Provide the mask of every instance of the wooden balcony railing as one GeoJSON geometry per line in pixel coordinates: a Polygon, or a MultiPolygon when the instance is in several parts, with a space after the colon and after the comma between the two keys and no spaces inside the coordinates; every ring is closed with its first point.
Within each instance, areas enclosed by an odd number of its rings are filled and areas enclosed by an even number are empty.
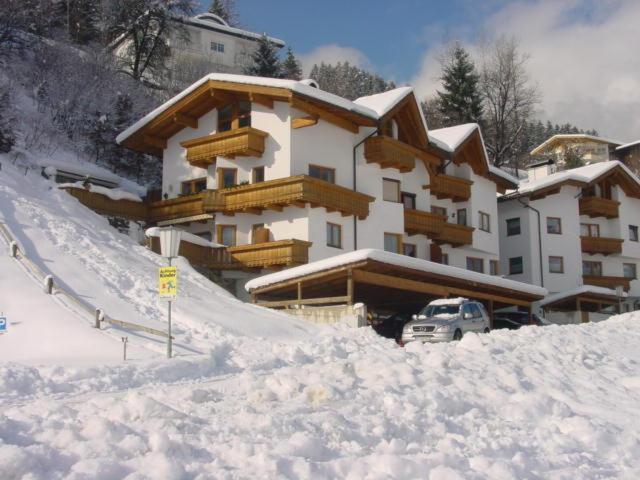
{"type": "Polygon", "coordinates": [[[630,283],[631,279],[625,277],[607,276],[603,276],[583,275],[583,283],[587,285],[591,285],[596,286],[607,288],[614,290],[619,286],[623,286],[625,291],[629,291],[630,287],[630,283]]]}
{"type": "Polygon", "coordinates": [[[344,216],[355,215],[362,220],[369,215],[369,203],[373,201],[373,197],[321,180],[305,175],[296,176],[234,187],[213,192],[205,198],[204,211],[221,211],[229,213],[243,212],[256,213],[266,209],[280,210],[284,207],[293,205],[301,207],[308,203],[313,207],[323,207],[330,211],[340,211],[344,216]]]}
{"type": "Polygon", "coordinates": [[[593,218],[596,217],[605,217],[609,219],[619,217],[619,208],[620,202],[614,200],[597,197],[581,197],[579,201],[579,211],[580,215],[586,215],[593,218]]]}
{"type": "Polygon", "coordinates": [[[182,142],[179,144],[187,150],[187,160],[191,165],[204,168],[213,163],[218,155],[233,158],[237,156],[242,156],[261,157],[264,152],[265,146],[265,138],[269,135],[265,132],[251,127],[244,127],[216,134],[205,136],[182,142]]]}
{"type": "Polygon", "coordinates": [[[375,136],[367,139],[364,146],[364,154],[367,163],[375,163],[379,164],[381,168],[395,168],[402,172],[411,172],[415,167],[415,155],[410,146],[393,138],[386,136],[375,136]]]}
{"type": "Polygon", "coordinates": [[[442,231],[433,238],[434,242],[438,244],[449,244],[454,247],[473,244],[473,234],[474,228],[472,227],[445,222],[442,231]]]}
{"type": "Polygon", "coordinates": [[[404,209],[404,225],[406,233],[410,235],[419,234],[423,234],[431,238],[441,234],[446,220],[444,216],[424,211],[409,209],[404,209]]]}
{"type": "MultiPolygon", "coordinates": [[[[293,239],[230,247],[212,248],[182,241],[180,245],[179,255],[185,257],[193,265],[219,270],[239,270],[253,268],[285,267],[308,263],[308,249],[312,243],[293,239]]],[[[160,250],[159,239],[153,236],[150,243],[152,250],[159,254],[160,250]]]]}
{"type": "Polygon", "coordinates": [[[210,196],[212,191],[206,190],[200,193],[191,195],[186,195],[171,199],[153,202],[149,204],[149,222],[155,222],[164,221],[201,215],[205,213],[204,206],[204,198],[210,196]]]}
{"type": "Polygon", "coordinates": [[[432,195],[439,199],[447,198],[451,199],[455,202],[468,201],[471,195],[471,189],[472,181],[439,173],[438,175],[432,175],[430,179],[430,184],[424,186],[425,189],[429,188],[432,195]]]}
{"type": "Polygon", "coordinates": [[[148,207],[146,203],[129,200],[115,200],[105,195],[98,193],[79,187],[63,187],[62,189],[80,201],[80,203],[100,214],[108,215],[142,221],[147,220],[148,216],[148,207]]]}
{"type": "Polygon", "coordinates": [[[581,248],[583,253],[594,254],[602,254],[606,255],[613,254],[620,254],[622,251],[622,245],[623,241],[622,239],[603,237],[597,237],[581,236],[581,248]]]}

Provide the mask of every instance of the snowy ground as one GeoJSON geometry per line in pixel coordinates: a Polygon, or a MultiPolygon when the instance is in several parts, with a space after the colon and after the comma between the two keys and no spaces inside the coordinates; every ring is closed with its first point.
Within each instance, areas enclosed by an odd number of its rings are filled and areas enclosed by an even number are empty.
{"type": "MultiPolygon", "coordinates": [[[[165,360],[163,342],[111,328],[100,332],[90,327],[90,320],[69,312],[56,298],[43,295],[41,286],[5,254],[6,246],[0,244],[0,309],[9,314],[9,333],[0,338],[0,479],[58,479],[310,478],[553,479],[640,478],[640,313],[624,315],[602,323],[576,326],[527,327],[515,332],[498,330],[488,335],[469,334],[459,343],[399,347],[368,329],[318,328],[276,313],[239,302],[181,262],[181,300],[176,304],[177,359],[165,360]],[[130,335],[135,361],[119,362],[122,333],[130,335]]],[[[18,238],[27,255],[87,301],[103,307],[113,317],[164,328],[164,306],[155,300],[155,274],[161,259],[108,227],[107,222],[35,174],[22,175],[4,162],[0,175],[0,217],[18,238]]]]}

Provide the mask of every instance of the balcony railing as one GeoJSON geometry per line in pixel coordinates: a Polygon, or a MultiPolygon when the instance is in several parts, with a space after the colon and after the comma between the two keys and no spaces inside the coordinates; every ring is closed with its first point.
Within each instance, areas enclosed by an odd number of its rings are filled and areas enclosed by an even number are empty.
{"type": "Polygon", "coordinates": [[[619,217],[619,208],[620,202],[614,200],[597,197],[581,197],[579,201],[579,211],[580,215],[586,215],[593,218],[596,217],[605,217],[609,219],[619,217]]]}
{"type": "Polygon", "coordinates": [[[321,180],[305,175],[296,176],[239,186],[215,191],[205,198],[204,207],[205,211],[220,211],[228,213],[244,212],[253,213],[268,209],[279,210],[286,206],[303,206],[308,203],[313,207],[323,207],[330,211],[340,211],[344,216],[355,215],[362,220],[369,215],[369,203],[373,201],[373,197],[321,180]]]}
{"type": "Polygon", "coordinates": [[[402,172],[411,172],[415,167],[415,155],[412,150],[411,147],[393,138],[385,136],[376,136],[368,138],[365,142],[364,154],[367,163],[375,163],[379,164],[381,168],[395,168],[402,172]]]}
{"type": "Polygon", "coordinates": [[[434,242],[438,244],[449,244],[454,247],[473,244],[473,234],[474,228],[472,227],[445,222],[442,231],[433,238],[434,242]]]}
{"type": "Polygon", "coordinates": [[[419,234],[423,234],[431,238],[436,236],[442,233],[446,219],[444,216],[418,210],[408,209],[404,209],[404,221],[405,231],[410,235],[419,234]]]}
{"type": "Polygon", "coordinates": [[[149,204],[149,221],[154,222],[164,221],[190,217],[201,215],[205,213],[204,206],[204,198],[210,196],[212,191],[206,190],[200,193],[191,195],[186,195],[171,199],[153,202],[149,204]]]}
{"type": "Polygon", "coordinates": [[[583,275],[583,283],[586,285],[590,285],[602,287],[611,289],[615,290],[619,286],[623,286],[624,290],[627,291],[630,289],[630,283],[631,279],[625,277],[607,276],[603,276],[583,275]]]}
{"type": "Polygon", "coordinates": [[[119,200],[115,200],[105,195],[94,192],[89,189],[77,187],[63,187],[62,189],[80,201],[80,203],[100,214],[109,215],[135,220],[147,220],[149,214],[147,204],[140,202],[125,199],[119,200]]]}
{"type": "Polygon", "coordinates": [[[269,135],[265,132],[251,127],[243,127],[237,129],[205,136],[182,142],[179,144],[187,150],[187,160],[191,165],[204,168],[213,163],[217,156],[233,157],[240,156],[261,157],[264,152],[265,146],[265,138],[269,135]]]}
{"type": "Polygon", "coordinates": [[[451,199],[455,202],[468,201],[471,195],[471,189],[472,181],[443,174],[432,175],[430,179],[430,184],[423,187],[430,189],[431,195],[433,195],[439,199],[447,198],[451,199]]]}
{"type": "Polygon", "coordinates": [[[620,254],[622,251],[622,245],[623,241],[622,239],[603,237],[599,237],[581,236],[581,248],[583,253],[594,254],[602,254],[606,255],[613,254],[620,254]]]}

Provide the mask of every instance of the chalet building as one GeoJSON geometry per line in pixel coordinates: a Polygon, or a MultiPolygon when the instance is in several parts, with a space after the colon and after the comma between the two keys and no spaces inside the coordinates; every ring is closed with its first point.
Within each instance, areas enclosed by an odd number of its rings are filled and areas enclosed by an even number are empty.
{"type": "Polygon", "coordinates": [[[545,287],[552,294],[541,303],[550,319],[562,323],[576,322],[598,318],[599,312],[610,312],[620,304],[627,310],[640,308],[640,281],[637,276],[640,259],[639,229],[640,225],[640,181],[624,164],[614,160],[554,173],[552,163],[538,164],[529,170],[530,180],[520,184],[519,188],[499,198],[499,220],[501,271],[510,279],[545,287]]]}
{"type": "Polygon", "coordinates": [[[472,124],[428,132],[420,107],[411,88],[405,87],[351,101],[320,90],[312,80],[296,81],[211,73],[124,131],[116,140],[123,146],[162,157],[163,169],[162,192],[164,200],[149,205],[149,218],[160,226],[173,225],[226,247],[222,256],[204,255],[200,263],[239,278],[253,277],[265,269],[276,269],[312,262],[362,248],[384,250],[494,275],[500,274],[497,193],[516,188],[518,181],[489,163],[478,125],[472,124]],[[238,273],[251,268],[253,273],[238,273]]]}
{"type": "Polygon", "coordinates": [[[602,162],[618,158],[616,155],[616,147],[621,146],[620,142],[614,141],[591,135],[583,134],[559,134],[551,137],[530,152],[533,157],[543,157],[547,159],[553,159],[561,171],[564,167],[565,159],[569,153],[577,154],[587,164],[602,162]]]}
{"type": "Polygon", "coordinates": [[[640,139],[620,146],[616,148],[616,154],[617,158],[630,168],[636,175],[640,175],[640,139]]]}

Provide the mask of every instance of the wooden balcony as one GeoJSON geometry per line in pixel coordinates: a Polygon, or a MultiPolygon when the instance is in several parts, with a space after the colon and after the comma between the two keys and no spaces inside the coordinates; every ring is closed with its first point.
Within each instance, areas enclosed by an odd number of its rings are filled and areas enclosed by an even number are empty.
{"type": "Polygon", "coordinates": [[[629,291],[630,287],[630,283],[631,279],[625,277],[605,276],[599,276],[583,275],[583,283],[586,285],[590,285],[602,287],[607,288],[614,290],[619,286],[623,286],[625,291],[629,291]]]}
{"type": "Polygon", "coordinates": [[[85,206],[100,214],[125,218],[138,221],[147,220],[148,216],[148,209],[147,204],[140,202],[125,199],[121,200],[115,200],[105,195],[80,187],[63,187],[62,189],[77,199],[85,206]]]}
{"type": "Polygon", "coordinates": [[[581,248],[583,253],[594,254],[601,254],[605,255],[614,254],[620,254],[622,251],[622,245],[623,241],[622,239],[603,237],[597,237],[581,236],[581,248]]]}
{"type": "Polygon", "coordinates": [[[429,189],[432,195],[439,199],[449,198],[455,202],[468,201],[471,195],[471,189],[472,181],[443,174],[440,174],[431,176],[429,185],[426,185],[422,188],[429,189]]]}
{"type": "MultiPolygon", "coordinates": [[[[308,248],[312,243],[293,239],[222,248],[211,248],[182,241],[179,250],[179,255],[188,259],[191,264],[216,270],[241,270],[255,268],[264,268],[285,267],[308,263],[308,248]]],[[[158,254],[160,250],[159,238],[150,238],[150,248],[158,254]]]]}
{"type": "Polygon", "coordinates": [[[213,191],[206,190],[200,193],[191,195],[186,195],[171,199],[153,202],[149,204],[149,216],[148,220],[153,223],[161,221],[165,221],[199,216],[205,213],[204,206],[204,199],[211,196],[213,191]]]}
{"type": "Polygon", "coordinates": [[[305,175],[291,177],[244,185],[216,191],[207,196],[204,203],[204,211],[219,211],[227,213],[258,213],[267,209],[280,211],[284,206],[293,206],[304,207],[307,203],[313,207],[324,207],[330,212],[336,211],[341,212],[343,216],[354,215],[363,220],[369,213],[369,203],[373,201],[373,197],[321,180],[305,175]]]}
{"type": "Polygon", "coordinates": [[[442,233],[446,219],[444,216],[418,210],[408,209],[404,209],[404,224],[406,233],[410,235],[423,234],[431,238],[436,236],[442,233]]]}
{"type": "Polygon", "coordinates": [[[619,208],[620,202],[614,200],[597,197],[581,197],[579,201],[579,211],[580,215],[585,215],[592,218],[599,217],[604,217],[608,219],[619,217],[619,208]]]}
{"type": "Polygon", "coordinates": [[[264,152],[265,146],[265,138],[269,135],[265,132],[251,127],[243,127],[237,129],[205,136],[182,142],[179,144],[187,150],[187,160],[191,165],[204,168],[213,163],[217,156],[221,156],[233,158],[240,156],[261,157],[264,152]]]}
{"type": "Polygon", "coordinates": [[[438,244],[448,244],[454,247],[458,247],[472,244],[474,227],[472,227],[445,222],[442,231],[433,238],[434,242],[438,244]]]}
{"type": "Polygon", "coordinates": [[[395,168],[404,173],[412,171],[415,167],[415,154],[410,146],[393,138],[386,136],[376,136],[366,139],[364,147],[364,155],[367,163],[376,163],[382,168],[395,168]]]}

